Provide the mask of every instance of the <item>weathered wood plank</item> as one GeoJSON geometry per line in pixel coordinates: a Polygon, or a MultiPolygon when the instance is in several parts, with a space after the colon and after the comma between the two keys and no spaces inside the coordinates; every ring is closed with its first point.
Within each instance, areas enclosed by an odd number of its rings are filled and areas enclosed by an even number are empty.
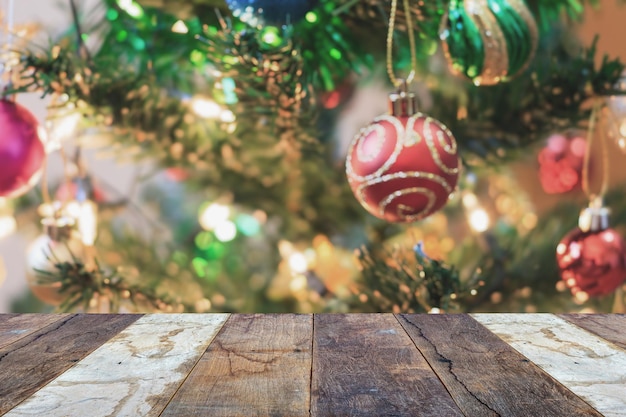
{"type": "Polygon", "coordinates": [[[314,330],[312,393],[311,410],[313,416],[443,416],[450,417],[463,415],[433,371],[393,315],[388,314],[315,315],[314,330]]]}
{"type": "Polygon", "coordinates": [[[13,317],[21,315],[18,313],[3,313],[1,314],[0,315],[0,324],[5,321],[13,317]]]}
{"type": "Polygon", "coordinates": [[[158,416],[228,317],[227,314],[162,314],[144,316],[85,358],[74,367],[61,375],[10,412],[5,417],[40,415],[48,417],[77,416],[158,416]]]}
{"type": "Polygon", "coordinates": [[[0,349],[23,338],[50,324],[68,317],[68,314],[6,314],[0,316],[0,349]]]}
{"type": "Polygon", "coordinates": [[[312,315],[281,314],[277,315],[240,315],[232,316],[215,339],[163,413],[162,417],[173,416],[247,416],[309,416],[312,327],[312,315]]]}
{"type": "Polygon", "coordinates": [[[582,400],[551,377],[468,315],[400,315],[398,319],[418,348],[435,371],[465,415],[474,417],[491,416],[506,416],[515,417],[523,415],[549,417],[602,416],[582,400]]]}
{"type": "Polygon", "coordinates": [[[560,317],[605,339],[626,350],[626,315],[622,314],[561,314],[560,317]]]}
{"type": "Polygon", "coordinates": [[[626,409],[626,353],[608,342],[554,315],[548,314],[473,314],[475,318],[498,336],[607,417],[623,417],[626,409]]]}
{"type": "Polygon", "coordinates": [[[125,315],[70,315],[0,349],[0,414],[6,412],[72,366],[131,323],[136,320],[139,316],[125,315]]]}

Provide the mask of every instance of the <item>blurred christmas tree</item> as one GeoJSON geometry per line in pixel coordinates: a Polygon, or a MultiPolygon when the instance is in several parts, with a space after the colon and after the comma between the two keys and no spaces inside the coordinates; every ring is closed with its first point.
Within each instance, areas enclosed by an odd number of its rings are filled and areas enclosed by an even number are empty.
{"type": "MultiPolygon", "coordinates": [[[[407,312],[472,311],[620,311],[626,270],[626,249],[623,244],[626,198],[609,178],[610,154],[626,147],[626,84],[622,62],[606,57],[598,63],[595,45],[581,45],[571,28],[582,16],[584,3],[576,0],[401,1],[393,0],[103,0],[95,10],[82,10],[74,0],[68,1],[74,25],[44,48],[10,38],[3,53],[4,99],[1,106],[0,191],[3,219],[43,224],[43,232],[28,249],[29,285],[39,299],[64,311],[380,311],[407,312]],[[153,162],[158,169],[135,179],[142,203],[114,193],[106,178],[92,178],[81,151],[98,146],[123,161],[153,162]],[[390,94],[390,112],[367,124],[349,145],[342,122],[371,85],[383,79],[390,94]],[[53,97],[45,126],[39,127],[26,109],[10,101],[15,94],[30,91],[53,97]],[[65,177],[58,185],[46,179],[45,154],[63,156],[65,177]],[[538,209],[537,199],[557,195],[560,204],[538,209]],[[529,173],[537,176],[541,191],[528,186],[529,173]]],[[[383,111],[388,102],[378,95],[365,95],[368,106],[383,111]]]]}

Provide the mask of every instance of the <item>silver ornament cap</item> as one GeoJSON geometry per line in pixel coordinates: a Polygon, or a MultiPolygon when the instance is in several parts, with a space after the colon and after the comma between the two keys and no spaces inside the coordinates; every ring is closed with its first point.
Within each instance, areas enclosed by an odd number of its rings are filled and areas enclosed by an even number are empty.
{"type": "Polygon", "coordinates": [[[408,91],[408,86],[406,80],[402,80],[397,92],[389,94],[389,112],[392,116],[399,117],[409,117],[417,113],[417,99],[415,94],[408,91]]]}
{"type": "Polygon", "coordinates": [[[75,223],[74,219],[66,216],[60,217],[46,217],[41,220],[41,224],[43,225],[43,232],[52,240],[56,242],[61,242],[69,240],[72,234],[73,228],[75,223]]]}
{"type": "Polygon", "coordinates": [[[583,209],[579,217],[578,227],[584,232],[599,232],[609,228],[609,220],[610,210],[603,205],[602,197],[596,197],[591,200],[589,207],[583,209]]]}

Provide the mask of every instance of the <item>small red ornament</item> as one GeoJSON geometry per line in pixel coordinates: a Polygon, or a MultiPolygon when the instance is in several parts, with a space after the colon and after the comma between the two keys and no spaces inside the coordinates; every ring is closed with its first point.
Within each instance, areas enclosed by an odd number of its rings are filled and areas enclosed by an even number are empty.
{"type": "Polygon", "coordinates": [[[77,179],[69,183],[64,182],[58,187],[55,193],[55,199],[61,201],[67,201],[72,200],[83,201],[86,199],[91,199],[97,203],[102,203],[106,201],[106,195],[102,189],[91,183],[89,183],[89,187],[84,187],[77,179]]]}
{"type": "Polygon", "coordinates": [[[167,168],[165,171],[166,176],[173,181],[177,182],[181,182],[184,181],[189,178],[190,175],[188,171],[183,168],[175,167],[170,167],[172,168],[167,168]]]}
{"type": "Polygon", "coordinates": [[[349,183],[356,198],[367,211],[377,217],[390,222],[413,222],[424,218],[443,207],[456,186],[459,173],[459,161],[456,142],[450,130],[437,120],[415,111],[416,102],[414,94],[404,91],[390,95],[390,114],[377,117],[371,124],[361,130],[352,141],[347,155],[346,170],[349,183]]]}
{"type": "Polygon", "coordinates": [[[24,107],[6,100],[0,100],[0,197],[10,198],[19,196],[25,193],[34,186],[40,176],[45,155],[44,146],[38,135],[38,123],[35,117],[24,107]]]}
{"type": "Polygon", "coordinates": [[[608,228],[608,209],[601,207],[591,207],[582,212],[579,223],[579,227],[568,233],[559,243],[556,250],[557,262],[561,273],[561,277],[573,294],[583,291],[590,296],[601,296],[609,294],[616,290],[626,279],[626,253],[623,239],[615,230],[608,228]]]}
{"type": "Polygon", "coordinates": [[[538,155],[539,169],[539,178],[544,192],[551,194],[558,194],[570,191],[580,186],[582,177],[582,169],[587,146],[586,141],[583,137],[576,135],[570,137],[560,134],[554,134],[548,138],[546,147],[542,149],[538,155]]]}

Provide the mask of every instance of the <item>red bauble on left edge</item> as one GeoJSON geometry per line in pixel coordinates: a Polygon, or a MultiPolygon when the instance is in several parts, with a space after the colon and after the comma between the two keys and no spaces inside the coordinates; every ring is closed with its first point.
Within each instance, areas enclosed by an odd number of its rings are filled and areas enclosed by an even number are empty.
{"type": "Polygon", "coordinates": [[[360,131],[351,143],[346,160],[346,170],[349,183],[356,198],[367,211],[378,218],[391,222],[414,222],[426,217],[443,207],[456,186],[459,173],[459,161],[455,139],[449,129],[437,120],[423,114],[412,111],[411,95],[391,95],[391,114],[379,116],[369,125],[360,131]]]}
{"type": "Polygon", "coordinates": [[[16,103],[6,100],[0,100],[0,197],[14,198],[24,194],[34,186],[38,180],[42,169],[45,156],[45,149],[38,133],[38,123],[35,117],[24,107],[16,103]]]}

